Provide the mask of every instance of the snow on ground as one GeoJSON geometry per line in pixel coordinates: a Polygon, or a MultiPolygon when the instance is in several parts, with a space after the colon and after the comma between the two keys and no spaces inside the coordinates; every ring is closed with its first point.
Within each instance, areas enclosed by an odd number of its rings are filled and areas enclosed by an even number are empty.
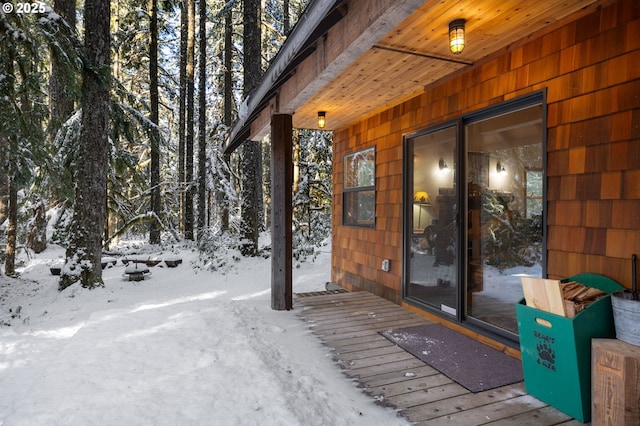
{"type": "MultiPolygon", "coordinates": [[[[151,275],[141,282],[128,281],[123,275],[125,267],[121,262],[104,270],[105,287],[89,291],[74,285],[62,292],[57,291],[57,277],[50,274],[49,267],[64,256],[61,248],[52,247],[26,261],[19,280],[0,276],[0,425],[407,425],[393,410],[378,406],[346,377],[332,361],[329,349],[323,346],[295,312],[270,310],[270,260],[262,258],[242,259],[224,273],[207,271],[198,267],[197,253],[185,249],[171,253],[154,253],[160,256],[177,255],[184,260],[178,267],[168,268],[163,264],[150,268],[151,275]]],[[[294,270],[294,292],[322,290],[329,279],[330,263],[329,248],[314,263],[304,263],[294,270]]]]}

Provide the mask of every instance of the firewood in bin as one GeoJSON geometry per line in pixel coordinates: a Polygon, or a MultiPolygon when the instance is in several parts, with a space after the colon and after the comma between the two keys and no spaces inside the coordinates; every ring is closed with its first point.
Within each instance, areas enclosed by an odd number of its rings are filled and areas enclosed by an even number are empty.
{"type": "Polygon", "coordinates": [[[570,283],[563,284],[561,288],[565,306],[566,316],[571,318],[584,309],[591,303],[606,294],[605,292],[596,288],[586,286],[580,283],[574,282],[568,282],[570,283]]]}
{"type": "Polygon", "coordinates": [[[574,301],[579,302],[592,302],[605,295],[605,292],[596,288],[591,287],[587,287],[587,290],[574,297],[574,301]]]}
{"type": "Polygon", "coordinates": [[[577,294],[582,291],[584,287],[582,284],[575,282],[569,282],[567,283],[562,285],[561,290],[562,288],[562,294],[564,299],[566,300],[570,300],[577,294]]]}

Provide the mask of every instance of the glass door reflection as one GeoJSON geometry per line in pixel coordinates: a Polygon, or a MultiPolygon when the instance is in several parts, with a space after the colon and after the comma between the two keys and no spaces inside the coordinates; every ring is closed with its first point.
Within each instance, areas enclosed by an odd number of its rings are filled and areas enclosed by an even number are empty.
{"type": "Polygon", "coordinates": [[[407,297],[454,316],[458,314],[458,230],[456,221],[458,210],[455,184],[456,146],[457,127],[452,126],[409,139],[407,147],[409,158],[414,159],[408,163],[409,172],[408,192],[413,200],[409,230],[410,236],[407,251],[405,293],[407,297]]]}
{"type": "Polygon", "coordinates": [[[515,306],[523,297],[520,277],[524,275],[540,277],[542,273],[543,249],[542,241],[543,149],[542,108],[540,104],[474,122],[465,126],[465,136],[467,143],[466,172],[467,192],[467,257],[466,316],[513,334],[518,333],[515,306]]]}

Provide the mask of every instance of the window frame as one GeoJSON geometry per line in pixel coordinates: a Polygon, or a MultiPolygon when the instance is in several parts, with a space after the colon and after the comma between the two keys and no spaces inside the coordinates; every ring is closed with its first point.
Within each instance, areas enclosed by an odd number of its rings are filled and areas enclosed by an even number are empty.
{"type": "Polygon", "coordinates": [[[375,228],[376,184],[376,154],[375,145],[345,155],[343,158],[343,189],[342,199],[343,203],[342,216],[342,225],[364,228],[375,228]],[[372,196],[372,200],[368,201],[369,209],[363,210],[360,208],[363,204],[361,197],[369,195],[370,192],[372,196]],[[360,185],[360,180],[364,178],[368,180],[360,185]],[[369,162],[372,166],[372,170],[365,170],[369,167],[369,162]],[[366,176],[360,175],[365,173],[371,176],[366,176]],[[368,216],[362,217],[363,213],[368,216]]]}

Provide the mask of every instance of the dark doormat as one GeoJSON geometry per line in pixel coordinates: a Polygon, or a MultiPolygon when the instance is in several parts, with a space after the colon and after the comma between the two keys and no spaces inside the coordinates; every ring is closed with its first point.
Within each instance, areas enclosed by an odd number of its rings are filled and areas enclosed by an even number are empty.
{"type": "Polygon", "coordinates": [[[379,332],[385,337],[416,357],[431,366],[474,393],[483,391],[506,385],[523,381],[523,375],[521,361],[465,336],[439,324],[396,329],[379,332]]]}

